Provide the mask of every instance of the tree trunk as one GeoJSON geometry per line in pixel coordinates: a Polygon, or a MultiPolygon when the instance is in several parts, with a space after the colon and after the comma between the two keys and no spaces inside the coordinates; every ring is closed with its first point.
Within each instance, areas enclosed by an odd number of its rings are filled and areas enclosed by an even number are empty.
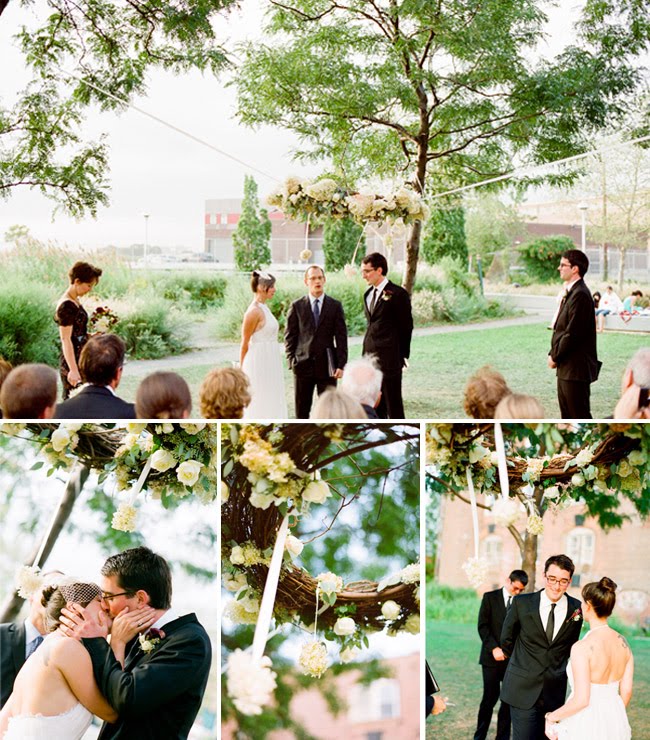
{"type": "MultiPolygon", "coordinates": [[[[604,160],[602,160],[601,180],[602,196],[602,219],[603,233],[607,234],[608,221],[607,202],[607,188],[606,165],[604,160]]],[[[608,279],[608,249],[606,237],[603,235],[602,248],[602,278],[604,282],[608,279]]]]}
{"type": "MultiPolygon", "coordinates": [[[[426,110],[426,96],[421,94],[421,125],[419,139],[416,171],[413,185],[416,192],[424,197],[425,189],[429,137],[429,125],[426,110]]],[[[408,293],[412,295],[416,277],[422,231],[422,221],[417,221],[413,223],[408,241],[406,245],[405,266],[403,282],[403,286],[408,293]]]]}
{"type": "MultiPolygon", "coordinates": [[[[33,549],[26,561],[27,565],[35,565],[41,568],[46,562],[62,530],[69,518],[75,503],[90,473],[91,469],[78,463],[71,473],[50,527],[44,532],[43,536],[33,549]],[[39,562],[33,562],[40,552],[39,562]]],[[[12,621],[16,618],[25,601],[15,591],[8,596],[0,610],[0,623],[12,621]]]]}
{"type": "Polygon", "coordinates": [[[617,283],[617,287],[619,295],[623,289],[625,262],[627,247],[621,246],[619,249],[620,260],[618,274],[617,283]]]}
{"type": "Polygon", "coordinates": [[[529,582],[527,588],[527,593],[532,593],[535,589],[535,575],[537,558],[538,540],[538,536],[526,532],[524,538],[524,545],[522,563],[522,568],[527,574],[529,578],[529,582]]]}
{"type": "Polygon", "coordinates": [[[403,286],[408,293],[412,294],[413,289],[416,277],[420,243],[421,239],[422,222],[418,221],[412,224],[411,232],[406,247],[406,258],[403,282],[403,286]]]}

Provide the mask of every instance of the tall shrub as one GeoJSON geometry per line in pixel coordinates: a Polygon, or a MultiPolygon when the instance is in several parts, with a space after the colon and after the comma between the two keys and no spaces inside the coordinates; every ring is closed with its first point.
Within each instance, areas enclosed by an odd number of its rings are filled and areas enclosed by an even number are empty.
{"type": "Polygon", "coordinates": [[[522,245],[519,247],[520,259],[530,276],[535,280],[543,282],[552,282],[559,280],[557,270],[561,255],[565,251],[576,247],[571,237],[561,235],[540,238],[522,245]]]}
{"type": "Polygon", "coordinates": [[[271,254],[269,244],[271,229],[271,223],[266,210],[259,207],[258,190],[254,177],[246,175],[244,183],[244,195],[241,215],[236,229],[233,233],[234,254],[236,266],[240,270],[249,272],[271,262],[271,254]]]}

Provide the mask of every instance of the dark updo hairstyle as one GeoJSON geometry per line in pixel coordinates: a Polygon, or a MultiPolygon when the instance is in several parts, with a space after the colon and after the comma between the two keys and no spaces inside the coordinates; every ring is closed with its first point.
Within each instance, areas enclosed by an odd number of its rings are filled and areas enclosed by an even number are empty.
{"type": "Polygon", "coordinates": [[[610,616],[613,611],[616,601],[616,592],[617,584],[607,577],[602,577],[599,582],[594,582],[586,584],[582,590],[582,596],[585,601],[589,602],[598,617],[602,618],[610,616]]]}
{"type": "Polygon", "coordinates": [[[269,273],[254,270],[251,279],[251,288],[253,293],[256,293],[259,286],[266,290],[267,290],[275,285],[276,279],[274,276],[269,273]]]}
{"type": "Polygon", "coordinates": [[[102,274],[102,269],[96,267],[89,263],[82,261],[77,261],[69,271],[69,278],[71,285],[77,280],[81,283],[90,283],[97,282],[102,274]]]}
{"type": "Polygon", "coordinates": [[[135,404],[137,419],[183,419],[186,411],[189,415],[192,405],[191,392],[186,381],[176,373],[167,371],[157,371],[146,377],[140,384],[137,390],[135,404]]]}
{"type": "Polygon", "coordinates": [[[41,603],[45,610],[45,625],[48,632],[53,632],[58,628],[62,609],[70,602],[79,604],[84,608],[102,594],[98,584],[81,582],[76,579],[68,577],[59,581],[56,585],[45,586],[42,591],[41,603]]]}

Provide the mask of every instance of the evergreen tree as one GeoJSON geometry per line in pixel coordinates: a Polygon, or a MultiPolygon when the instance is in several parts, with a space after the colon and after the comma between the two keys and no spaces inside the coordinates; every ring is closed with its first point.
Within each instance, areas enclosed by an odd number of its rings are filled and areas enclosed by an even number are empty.
{"type": "Polygon", "coordinates": [[[447,255],[467,264],[468,254],[465,230],[465,216],[463,207],[457,207],[433,209],[425,227],[425,231],[422,246],[422,256],[427,263],[434,264],[447,255]]]}
{"type": "Polygon", "coordinates": [[[244,183],[244,194],[241,215],[233,236],[235,263],[238,269],[249,272],[271,262],[271,253],[269,245],[271,230],[271,223],[266,210],[259,208],[258,190],[257,184],[252,176],[246,175],[244,183]]]}
{"type": "Polygon", "coordinates": [[[350,263],[358,244],[359,248],[358,253],[364,254],[366,239],[362,234],[363,228],[353,220],[345,219],[325,221],[323,233],[323,249],[325,256],[325,268],[329,271],[342,269],[346,264],[350,263]]]}

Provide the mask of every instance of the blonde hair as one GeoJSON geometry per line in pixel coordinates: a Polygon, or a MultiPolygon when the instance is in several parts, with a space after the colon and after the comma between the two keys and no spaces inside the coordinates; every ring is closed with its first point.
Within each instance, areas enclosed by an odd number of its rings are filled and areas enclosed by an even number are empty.
{"type": "Polygon", "coordinates": [[[469,416],[476,419],[489,419],[494,418],[496,408],[501,399],[511,392],[503,375],[489,366],[483,366],[470,377],[465,388],[464,399],[464,409],[469,416]]]}
{"type": "Polygon", "coordinates": [[[503,398],[498,404],[494,412],[494,419],[541,419],[545,418],[544,409],[536,398],[525,394],[511,393],[503,398]]]}
{"type": "Polygon", "coordinates": [[[199,401],[202,417],[208,419],[227,419],[242,418],[244,409],[251,402],[251,397],[248,376],[239,368],[219,368],[209,372],[204,379],[199,390],[199,401]]]}
{"type": "Polygon", "coordinates": [[[350,396],[342,391],[335,389],[329,389],[319,396],[310,414],[310,419],[366,419],[368,418],[361,404],[350,396]]]}

